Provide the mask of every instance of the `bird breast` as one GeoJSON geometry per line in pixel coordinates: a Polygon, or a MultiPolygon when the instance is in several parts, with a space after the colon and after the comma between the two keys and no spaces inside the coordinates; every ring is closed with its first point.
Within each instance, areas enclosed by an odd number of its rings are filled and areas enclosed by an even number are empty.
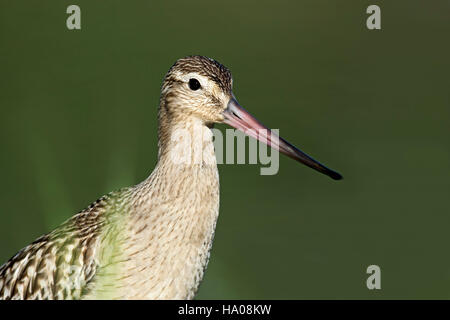
{"type": "MultiPolygon", "coordinates": [[[[103,269],[106,281],[99,280],[95,292],[95,298],[119,299],[192,299],[195,295],[208,261],[219,210],[219,178],[216,164],[173,165],[160,159],[153,173],[146,181],[136,186],[128,210],[128,217],[116,225],[125,224],[124,232],[110,240],[103,240],[112,242],[120,254],[108,253],[109,259],[103,259],[109,267],[103,269]],[[113,290],[106,288],[115,283],[113,290]],[[113,274],[114,280],[106,275],[113,274]]],[[[113,247],[106,243],[103,248],[113,247]]]]}

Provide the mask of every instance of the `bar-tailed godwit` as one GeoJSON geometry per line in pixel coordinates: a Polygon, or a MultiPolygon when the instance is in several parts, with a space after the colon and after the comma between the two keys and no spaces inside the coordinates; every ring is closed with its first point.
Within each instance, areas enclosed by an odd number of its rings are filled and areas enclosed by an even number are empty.
{"type": "Polygon", "coordinates": [[[207,264],[219,210],[219,177],[215,159],[212,134],[201,135],[201,141],[191,140],[187,145],[187,157],[181,162],[174,151],[180,146],[181,132],[196,137],[194,131],[199,128],[208,133],[214,123],[225,123],[265,142],[282,153],[336,180],[341,179],[341,175],[325,167],[284,140],[274,135],[239,105],[232,92],[232,79],[229,70],[214,60],[200,56],[190,56],[179,60],[171,67],[164,79],[160,98],[158,135],[159,139],[158,161],[151,175],[144,181],[136,185],[105,195],[49,233],[39,238],[20,251],[0,268],[0,299],[190,299],[194,297],[207,264]],[[199,159],[194,149],[200,144],[202,152],[199,159]]]}

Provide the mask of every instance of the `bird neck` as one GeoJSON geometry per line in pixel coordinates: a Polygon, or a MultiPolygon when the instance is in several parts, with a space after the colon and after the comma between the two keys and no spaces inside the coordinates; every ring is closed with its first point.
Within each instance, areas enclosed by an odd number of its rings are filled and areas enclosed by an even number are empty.
{"type": "Polygon", "coordinates": [[[159,147],[158,156],[158,164],[171,165],[181,167],[185,169],[194,168],[199,165],[204,167],[209,166],[216,167],[216,159],[214,151],[213,139],[213,135],[210,127],[201,120],[193,115],[186,115],[182,113],[176,113],[172,112],[163,104],[159,111],[158,146],[159,147]]]}
{"type": "Polygon", "coordinates": [[[131,217],[127,220],[126,235],[128,245],[123,251],[123,256],[127,257],[120,267],[121,285],[128,290],[118,289],[116,294],[120,297],[155,299],[191,299],[195,294],[207,263],[212,242],[219,209],[219,178],[216,164],[211,129],[194,119],[183,119],[183,121],[167,121],[166,117],[160,120],[159,137],[159,149],[158,162],[152,174],[143,182],[135,187],[130,207],[131,217]],[[129,287],[135,288],[139,295],[134,296],[129,287]],[[134,272],[137,265],[142,272],[138,273],[134,272]]]}
{"type": "Polygon", "coordinates": [[[135,188],[137,197],[140,203],[145,203],[142,198],[152,199],[153,203],[158,197],[178,197],[184,194],[190,195],[196,188],[207,190],[211,185],[218,189],[219,179],[213,141],[213,135],[211,129],[198,118],[191,116],[184,116],[169,112],[167,108],[161,107],[159,113],[159,127],[158,131],[159,143],[158,160],[154,170],[150,176],[135,188]]]}

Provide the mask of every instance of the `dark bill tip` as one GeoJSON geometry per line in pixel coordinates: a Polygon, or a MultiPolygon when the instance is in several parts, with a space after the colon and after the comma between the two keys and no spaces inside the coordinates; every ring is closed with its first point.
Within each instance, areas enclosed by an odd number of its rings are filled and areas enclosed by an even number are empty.
{"type": "Polygon", "coordinates": [[[344,177],[340,174],[336,172],[332,171],[328,174],[332,179],[337,180],[342,180],[343,178],[344,177]]]}

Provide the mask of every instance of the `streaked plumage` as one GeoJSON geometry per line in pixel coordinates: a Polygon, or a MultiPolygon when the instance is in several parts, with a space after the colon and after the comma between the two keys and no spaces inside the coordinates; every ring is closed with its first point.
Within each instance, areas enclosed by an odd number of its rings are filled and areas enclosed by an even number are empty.
{"type": "MultiPolygon", "coordinates": [[[[0,299],[190,299],[194,297],[208,261],[219,209],[219,180],[210,127],[215,123],[225,122],[239,129],[262,126],[239,106],[233,96],[231,74],[224,66],[209,58],[198,56],[192,56],[178,60],[167,73],[162,86],[159,111],[159,148],[157,165],[151,175],[140,184],[104,196],[48,234],[39,238],[19,252],[0,268],[0,299]],[[201,141],[191,141],[187,148],[193,151],[184,163],[174,162],[172,151],[180,144],[176,134],[180,129],[194,137],[198,129],[207,137],[201,141]],[[199,80],[200,90],[193,90],[188,82],[193,79],[199,80]],[[199,142],[202,152],[199,160],[195,151],[199,142]]],[[[285,141],[277,142],[270,140],[269,144],[290,156],[338,180],[340,175],[322,166],[285,141]]]]}

